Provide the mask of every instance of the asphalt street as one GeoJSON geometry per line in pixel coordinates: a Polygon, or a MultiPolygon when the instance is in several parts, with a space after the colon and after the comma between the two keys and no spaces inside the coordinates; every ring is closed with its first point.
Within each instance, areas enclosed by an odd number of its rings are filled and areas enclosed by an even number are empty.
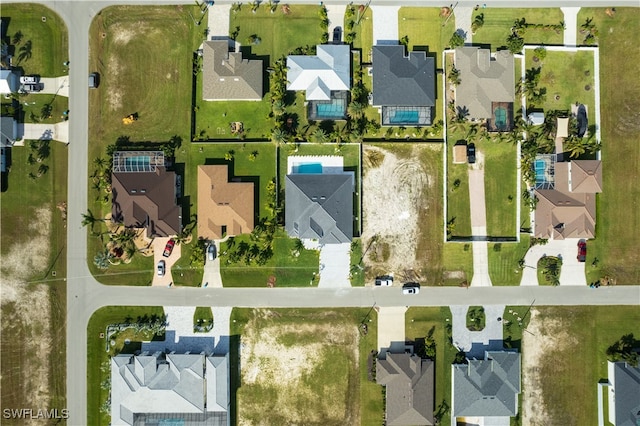
{"type": "MultiPolygon", "coordinates": [[[[92,20],[102,9],[111,5],[129,5],[194,4],[193,0],[109,1],[74,1],[40,0],[34,2],[46,5],[60,15],[67,25],[69,36],[69,108],[71,112],[69,122],[67,262],[67,407],[70,413],[68,425],[85,425],[87,417],[86,397],[87,335],[86,328],[88,320],[95,310],[103,306],[118,305],[197,306],[207,305],[236,307],[328,307],[385,306],[442,306],[460,304],[487,305],[495,304],[514,305],[528,305],[535,301],[535,305],[627,305],[640,303],[640,286],[591,289],[584,287],[541,287],[423,288],[419,295],[403,296],[399,288],[347,288],[343,289],[299,288],[275,289],[261,288],[252,289],[107,287],[100,284],[90,275],[87,265],[87,231],[81,227],[81,214],[87,210],[88,174],[88,122],[89,28],[92,20]]],[[[481,3],[489,7],[503,7],[616,6],[638,7],[638,0],[596,1],[572,0],[556,1],[494,0],[481,3]]],[[[445,6],[445,2],[422,0],[375,0],[374,5],[445,6]]],[[[457,6],[474,7],[478,1],[458,1],[457,6]]],[[[294,3],[318,5],[318,0],[307,0],[294,3]]],[[[328,0],[325,4],[345,4],[349,2],[328,0]]],[[[223,0],[215,3],[230,4],[233,0],[223,0]]],[[[3,3],[18,3],[13,0],[3,0],[3,3]]]]}

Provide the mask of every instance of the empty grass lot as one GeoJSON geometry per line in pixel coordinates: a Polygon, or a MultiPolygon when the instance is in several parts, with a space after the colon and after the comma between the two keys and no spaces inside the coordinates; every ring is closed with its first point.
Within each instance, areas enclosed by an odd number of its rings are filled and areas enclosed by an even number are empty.
{"type": "Polygon", "coordinates": [[[637,179],[638,161],[640,157],[640,121],[638,114],[640,107],[640,82],[631,70],[637,69],[637,65],[640,61],[640,51],[633,39],[640,29],[640,8],[617,8],[613,18],[606,15],[604,9],[586,9],[582,8],[578,17],[578,26],[591,16],[599,29],[601,98],[603,181],[604,192],[597,197],[597,214],[596,239],[588,242],[587,273],[588,282],[593,282],[604,276],[613,277],[618,284],[640,284],[640,268],[637,251],[638,239],[636,229],[640,229],[640,188],[636,183],[637,179]]]}
{"type": "Polygon", "coordinates": [[[230,12],[230,30],[234,31],[235,27],[239,27],[239,32],[236,40],[246,46],[251,45],[251,54],[256,55],[266,60],[265,67],[274,62],[281,57],[287,55],[296,48],[308,45],[313,46],[320,43],[323,32],[320,26],[320,6],[309,6],[297,4],[289,5],[290,13],[285,15],[281,6],[272,14],[266,4],[258,8],[256,13],[252,13],[249,4],[244,4],[239,12],[230,12]],[[252,34],[260,38],[260,42],[252,45],[247,40],[252,34]]]}
{"type": "Polygon", "coordinates": [[[136,320],[138,316],[164,315],[163,307],[109,306],[97,310],[91,317],[87,326],[87,425],[110,425],[110,404],[108,413],[102,413],[101,408],[109,396],[109,389],[103,389],[101,384],[110,382],[110,358],[123,350],[125,337],[131,340],[125,353],[132,353],[136,349],[140,349],[140,342],[144,340],[151,340],[154,336],[144,331],[136,333],[131,330],[120,333],[120,337],[116,341],[116,345],[107,353],[106,348],[106,341],[104,337],[100,337],[101,333],[105,333],[107,325],[129,323],[136,320]]]}
{"type": "Polygon", "coordinates": [[[512,242],[498,243],[489,243],[488,248],[489,274],[493,286],[503,286],[508,285],[515,286],[519,285],[522,277],[522,270],[518,262],[523,259],[530,246],[530,239],[529,234],[521,234],[519,243],[512,242]]]}
{"type": "Polygon", "coordinates": [[[487,235],[494,237],[515,237],[518,228],[517,211],[518,195],[516,191],[517,179],[517,154],[516,146],[508,142],[497,143],[493,142],[476,143],[477,149],[484,153],[484,174],[487,235]]]}
{"type": "Polygon", "coordinates": [[[28,4],[3,4],[1,14],[3,21],[7,20],[7,35],[10,47],[9,52],[14,51],[13,66],[21,68],[24,75],[35,74],[47,77],[61,76],[67,73],[68,69],[63,64],[68,58],[68,36],[66,26],[60,17],[54,12],[48,8],[38,4],[28,4]],[[14,37],[20,32],[19,43],[13,43],[19,40],[14,37]],[[20,60],[21,54],[26,55],[24,59],[20,60]],[[31,49],[27,45],[30,40],[31,49]]]}
{"type": "MultiPolygon", "coordinates": [[[[528,328],[532,331],[532,325],[536,325],[534,332],[549,343],[534,367],[537,374],[535,383],[541,392],[541,402],[534,408],[536,417],[546,412],[548,424],[578,425],[597,424],[597,382],[607,378],[607,364],[606,349],[618,340],[623,335],[631,333],[637,334],[640,321],[640,310],[632,306],[612,306],[584,307],[539,307],[528,328]]],[[[526,334],[523,341],[525,353],[533,345],[541,343],[540,338],[526,334]]]]}
{"type": "Polygon", "coordinates": [[[29,167],[27,160],[30,150],[28,146],[10,148],[11,171],[2,177],[3,191],[0,196],[0,234],[2,238],[0,246],[0,256],[2,260],[3,299],[0,314],[2,329],[0,333],[2,353],[0,366],[2,394],[1,403],[4,407],[26,407],[33,402],[38,388],[45,388],[46,392],[39,393],[39,401],[45,400],[52,407],[66,407],[66,282],[66,225],[56,205],[67,200],[67,147],[51,141],[51,154],[43,162],[29,167]],[[49,171],[35,180],[29,178],[29,173],[36,173],[40,164],[49,165],[49,171]],[[44,342],[56,342],[52,346],[44,342]]]}
{"type": "MultiPolygon", "coordinates": [[[[565,19],[562,11],[558,8],[532,8],[528,9],[502,8],[485,8],[477,11],[472,14],[472,19],[480,13],[484,13],[484,25],[480,28],[472,38],[474,44],[479,44],[490,45],[492,51],[505,46],[507,37],[510,35],[513,24],[516,19],[525,18],[527,23],[532,24],[556,25],[565,19]]],[[[524,38],[526,44],[538,44],[543,43],[549,45],[563,43],[563,31],[556,32],[554,29],[540,29],[530,28],[525,31],[524,38]]]]}
{"type": "Polygon", "coordinates": [[[539,86],[547,89],[546,101],[539,106],[546,111],[553,110],[562,110],[569,111],[572,104],[578,102],[587,106],[589,124],[595,124],[595,107],[594,56],[593,52],[587,51],[571,52],[547,51],[546,57],[538,62],[533,62],[533,50],[527,50],[525,64],[526,69],[541,67],[539,86]]]}
{"type": "MultiPolygon", "coordinates": [[[[450,327],[452,319],[449,307],[429,308],[410,307],[405,314],[405,331],[406,339],[415,341],[420,339],[424,339],[431,333],[436,344],[435,369],[435,402],[434,409],[437,413],[439,407],[443,405],[450,408],[451,402],[451,365],[454,361],[457,351],[450,341],[451,337],[450,327]]],[[[450,410],[446,410],[440,424],[450,424],[450,410]]]]}
{"type": "Polygon", "coordinates": [[[382,388],[374,382],[368,381],[368,356],[372,350],[377,350],[377,316],[375,310],[361,309],[328,310],[324,309],[280,309],[268,310],[233,309],[231,327],[232,341],[241,341],[243,357],[238,390],[232,389],[232,406],[238,406],[238,423],[253,423],[278,424],[301,422],[307,424],[376,424],[382,422],[384,411],[382,388]],[[363,320],[369,328],[367,334],[358,333],[357,328],[363,320]],[[261,366],[258,376],[254,370],[259,362],[261,366]]]}

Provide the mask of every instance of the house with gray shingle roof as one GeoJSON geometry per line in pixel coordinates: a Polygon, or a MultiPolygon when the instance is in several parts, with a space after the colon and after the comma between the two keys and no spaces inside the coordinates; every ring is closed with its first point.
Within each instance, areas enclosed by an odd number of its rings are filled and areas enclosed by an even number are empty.
{"type": "Polygon", "coordinates": [[[410,52],[407,57],[404,45],[378,45],[373,47],[373,105],[381,109],[381,125],[431,125],[433,108],[435,104],[435,92],[436,79],[434,58],[426,55],[424,51],[410,52]]]}
{"type": "Polygon", "coordinates": [[[515,68],[513,54],[506,50],[497,51],[492,55],[490,50],[474,46],[456,47],[454,57],[455,67],[459,72],[460,82],[455,89],[455,106],[460,111],[464,111],[468,119],[488,120],[489,130],[509,130],[513,123],[513,103],[515,99],[515,68]]]}
{"type": "Polygon", "coordinates": [[[353,206],[354,176],[353,172],[337,172],[333,173],[293,173],[285,176],[285,228],[289,236],[296,238],[319,240],[320,244],[334,244],[351,242],[353,235],[353,206]]]}
{"type": "Polygon", "coordinates": [[[403,353],[391,353],[387,352],[385,357],[376,361],[376,382],[386,387],[386,424],[390,426],[409,425],[434,425],[434,385],[435,373],[433,361],[421,358],[415,354],[403,353]]]}
{"type": "Polygon", "coordinates": [[[202,354],[166,354],[159,352],[151,355],[146,352],[139,355],[119,354],[111,359],[111,425],[134,425],[157,424],[161,421],[170,420],[194,426],[203,425],[226,426],[230,423],[228,414],[230,403],[228,355],[222,356],[206,356],[202,354]]]}
{"type": "Polygon", "coordinates": [[[260,101],[263,96],[263,60],[252,60],[244,59],[242,52],[230,52],[228,40],[214,40],[203,42],[203,99],[207,101],[241,100],[260,101]]]}
{"type": "Polygon", "coordinates": [[[486,351],[484,359],[469,359],[467,364],[452,364],[452,417],[511,417],[518,414],[518,395],[521,390],[520,354],[516,352],[498,351],[486,351]]]}
{"type": "Polygon", "coordinates": [[[609,402],[608,406],[609,414],[609,422],[617,426],[637,426],[640,422],[640,366],[634,367],[625,362],[614,362],[608,361],[608,368],[609,389],[608,396],[609,402]]]}

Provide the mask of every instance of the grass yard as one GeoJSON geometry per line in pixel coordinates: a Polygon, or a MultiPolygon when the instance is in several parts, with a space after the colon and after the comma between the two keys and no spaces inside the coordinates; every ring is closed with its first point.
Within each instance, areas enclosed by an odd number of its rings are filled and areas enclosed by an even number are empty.
{"type": "MultiPolygon", "coordinates": [[[[353,26],[353,31],[356,35],[352,43],[353,48],[361,51],[362,62],[367,63],[372,63],[372,46],[374,45],[373,34],[373,13],[371,9],[367,8],[364,13],[360,15],[358,13],[356,7],[356,12],[353,18],[355,23],[359,15],[360,18],[358,23],[353,26]]],[[[350,19],[345,16],[344,27],[342,28],[347,28],[347,23],[350,19]]]]}
{"type": "Polygon", "coordinates": [[[494,237],[506,237],[515,238],[518,227],[517,210],[517,157],[516,146],[507,142],[502,143],[486,142],[477,145],[477,149],[484,154],[484,166],[486,217],[487,235],[494,237]]]}
{"type": "Polygon", "coordinates": [[[471,236],[471,220],[468,171],[469,167],[467,164],[453,164],[453,147],[457,141],[463,139],[450,133],[446,143],[447,151],[447,192],[446,196],[447,200],[447,223],[451,224],[449,237],[458,237],[467,238],[471,236]]]}
{"type": "Polygon", "coordinates": [[[520,267],[518,262],[523,259],[530,246],[530,239],[529,234],[520,234],[520,243],[514,243],[509,242],[503,243],[488,243],[488,250],[489,273],[493,286],[515,286],[519,285],[522,277],[522,267],[520,267]]]}
{"type": "MultiPolygon", "coordinates": [[[[232,413],[237,406],[237,423],[290,424],[294,423],[317,424],[375,424],[381,422],[384,414],[382,388],[373,382],[368,381],[368,356],[372,350],[377,350],[377,314],[369,309],[346,309],[340,310],[310,309],[286,309],[268,310],[233,309],[231,327],[232,341],[242,345],[238,386],[232,386],[232,413]],[[358,333],[358,326],[363,321],[368,321],[368,334],[358,333]]],[[[239,350],[237,345],[231,345],[231,352],[237,359],[239,350]]]]}
{"type": "MultiPolygon", "coordinates": [[[[202,101],[202,72],[197,78],[197,84],[195,100],[195,130],[194,139],[211,140],[219,139],[224,140],[240,139],[240,137],[231,133],[231,123],[238,121],[243,123],[244,137],[249,140],[261,139],[265,140],[270,138],[275,121],[269,115],[271,111],[269,98],[265,97],[262,101],[202,101]]],[[[268,85],[267,80],[263,84],[268,85]]]]}
{"type": "MultiPolygon", "coordinates": [[[[510,33],[515,20],[525,18],[527,23],[532,24],[536,24],[555,25],[564,20],[564,16],[560,8],[531,8],[527,9],[521,8],[484,8],[477,11],[472,14],[472,19],[480,13],[484,13],[484,24],[473,36],[473,43],[491,45],[491,50],[493,51],[506,45],[506,40],[510,33]]],[[[543,43],[549,45],[563,43],[563,31],[557,31],[554,29],[528,28],[524,35],[525,44],[539,44],[543,43]]]]}
{"type": "Polygon", "coordinates": [[[604,192],[597,197],[597,218],[596,239],[588,242],[587,273],[588,282],[594,282],[605,276],[613,278],[619,284],[640,284],[640,266],[637,253],[637,233],[629,231],[640,228],[640,188],[636,183],[637,179],[638,161],[640,157],[640,121],[636,113],[640,108],[640,82],[631,70],[637,69],[637,65],[640,61],[640,51],[633,39],[640,29],[640,8],[617,8],[614,17],[606,16],[604,8],[596,9],[582,8],[578,17],[579,25],[592,16],[599,30],[601,94],[603,181],[604,192]]]}
{"type": "Polygon", "coordinates": [[[134,332],[129,329],[119,333],[115,346],[107,352],[105,348],[106,342],[104,337],[99,337],[105,332],[107,325],[116,324],[131,323],[138,317],[158,315],[163,316],[164,312],[162,307],[108,306],[97,310],[90,319],[87,328],[87,425],[110,425],[110,411],[104,412],[102,408],[109,397],[109,389],[103,389],[102,383],[110,382],[110,358],[120,352],[131,353],[135,350],[140,348],[140,342],[144,340],[152,340],[155,336],[146,331],[134,332]],[[125,339],[130,339],[131,343],[125,348],[125,339]]]}
{"type": "Polygon", "coordinates": [[[559,278],[562,265],[562,259],[552,256],[546,256],[539,259],[537,265],[537,277],[539,285],[554,286],[559,285],[559,278]]]}
{"type": "MultiPolygon", "coordinates": [[[[295,239],[288,237],[284,231],[277,231],[273,241],[273,256],[265,265],[259,266],[253,265],[247,266],[243,260],[233,263],[225,253],[230,250],[230,241],[222,243],[220,248],[221,276],[225,287],[261,287],[266,286],[270,276],[275,276],[276,280],[275,287],[284,287],[317,286],[319,278],[319,251],[302,249],[297,257],[293,255],[297,248],[295,239]]],[[[236,247],[243,243],[252,244],[249,235],[242,235],[233,239],[233,243],[236,247]]]]}
{"type": "Polygon", "coordinates": [[[45,94],[30,94],[19,97],[22,104],[21,111],[21,115],[18,119],[19,122],[30,123],[57,123],[63,121],[67,118],[63,113],[68,110],[68,98],[62,96],[58,96],[45,94]],[[48,114],[45,113],[50,108],[48,114]]]}
{"type": "Polygon", "coordinates": [[[473,257],[472,248],[470,243],[452,243],[444,243],[442,257],[443,255],[443,273],[442,284],[450,286],[459,286],[471,283],[473,276],[473,257]]]}
{"type": "MultiPolygon", "coordinates": [[[[428,51],[428,55],[433,56],[436,60],[436,68],[442,68],[442,51],[447,47],[450,39],[456,28],[454,16],[447,20],[440,17],[440,8],[414,7],[401,7],[398,12],[399,37],[408,36],[408,51],[428,51]]],[[[441,85],[437,85],[437,91],[441,89],[441,85]]]]}
{"type": "Polygon", "coordinates": [[[533,50],[526,50],[525,69],[541,68],[539,87],[545,87],[547,91],[546,100],[540,107],[546,111],[553,110],[559,110],[570,111],[571,105],[577,102],[587,105],[589,124],[595,124],[595,107],[594,56],[593,52],[586,51],[572,52],[547,51],[545,58],[538,62],[533,62],[533,50]]]}
{"type": "MultiPolygon", "coordinates": [[[[534,308],[535,312],[528,329],[536,335],[524,334],[524,351],[535,350],[534,346],[542,346],[546,349],[539,353],[533,372],[526,372],[527,365],[523,362],[523,377],[526,383],[528,374],[542,397],[536,397],[535,416],[548,424],[578,425],[597,424],[597,382],[607,378],[607,359],[605,351],[623,335],[633,333],[637,336],[640,319],[640,311],[634,306],[610,306],[584,307],[546,307],[534,308]]],[[[524,393],[530,393],[525,385],[524,393]]]]}
{"type": "Polygon", "coordinates": [[[13,66],[21,68],[24,75],[35,74],[45,77],[55,77],[67,74],[68,68],[62,64],[68,60],[68,35],[66,26],[61,18],[49,8],[38,4],[2,4],[1,18],[8,20],[7,35],[9,43],[9,52],[14,51],[13,66]]]}
{"type": "Polygon", "coordinates": [[[431,333],[436,345],[435,368],[435,412],[441,407],[446,408],[439,424],[445,425],[450,423],[450,412],[449,408],[451,404],[451,365],[454,361],[457,350],[451,343],[451,325],[452,317],[448,307],[430,308],[410,307],[405,314],[405,334],[407,340],[419,341],[419,339],[424,339],[431,333]]]}
{"type": "Polygon", "coordinates": [[[238,36],[234,39],[246,46],[251,46],[251,54],[256,55],[266,60],[265,67],[282,57],[287,55],[296,48],[308,45],[313,46],[320,44],[323,31],[320,25],[320,6],[309,6],[297,4],[288,5],[290,12],[287,16],[283,11],[283,6],[278,6],[276,11],[272,13],[266,4],[258,8],[254,14],[250,9],[250,5],[242,5],[240,12],[230,12],[230,28],[232,32],[239,26],[238,36]],[[257,36],[261,42],[252,45],[248,40],[251,35],[257,36]]]}
{"type": "Polygon", "coordinates": [[[364,260],[362,256],[363,251],[362,244],[362,240],[359,238],[354,238],[351,245],[350,258],[350,270],[351,274],[350,277],[351,285],[355,287],[361,287],[365,285],[365,276],[364,269],[359,269],[364,267],[364,260]]]}
{"type": "Polygon", "coordinates": [[[2,259],[3,300],[0,312],[2,331],[0,372],[2,392],[1,404],[5,407],[25,407],[32,403],[44,402],[47,406],[63,409],[66,405],[66,283],[66,221],[57,205],[64,207],[67,199],[67,146],[51,141],[49,156],[40,163],[28,166],[27,159],[32,150],[28,146],[11,148],[9,156],[10,172],[3,176],[2,190],[0,197],[0,232],[2,239],[0,246],[0,255],[2,259]],[[49,166],[48,171],[38,178],[32,180],[29,175],[38,173],[38,168],[43,165],[49,166]],[[36,389],[47,389],[43,393],[36,389]],[[53,346],[47,342],[56,342],[53,346]]]}

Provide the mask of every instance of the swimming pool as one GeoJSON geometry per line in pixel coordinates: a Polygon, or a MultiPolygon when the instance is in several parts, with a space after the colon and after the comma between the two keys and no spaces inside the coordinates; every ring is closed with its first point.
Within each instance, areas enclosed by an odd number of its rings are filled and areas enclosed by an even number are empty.
{"type": "Polygon", "coordinates": [[[185,423],[183,419],[162,419],[157,422],[158,426],[184,426],[185,423]]]}
{"type": "Polygon", "coordinates": [[[545,182],[546,181],[546,177],[545,172],[547,168],[547,163],[548,162],[543,159],[536,159],[535,162],[535,168],[536,184],[541,184],[545,182]]]}
{"type": "Polygon", "coordinates": [[[323,169],[322,164],[320,163],[303,163],[305,164],[300,164],[296,166],[298,170],[296,170],[298,174],[321,174],[323,169]]]}
{"type": "Polygon", "coordinates": [[[494,111],[495,119],[495,126],[500,129],[506,129],[507,125],[507,112],[505,108],[501,107],[497,107],[494,111]]]}
{"type": "Polygon", "coordinates": [[[395,124],[401,123],[414,124],[419,124],[419,110],[396,110],[389,118],[389,122],[395,124]]]}
{"type": "Polygon", "coordinates": [[[344,117],[345,111],[345,107],[344,103],[342,99],[335,99],[328,103],[316,103],[315,108],[316,106],[316,117],[336,118],[340,118],[344,117]]]}

